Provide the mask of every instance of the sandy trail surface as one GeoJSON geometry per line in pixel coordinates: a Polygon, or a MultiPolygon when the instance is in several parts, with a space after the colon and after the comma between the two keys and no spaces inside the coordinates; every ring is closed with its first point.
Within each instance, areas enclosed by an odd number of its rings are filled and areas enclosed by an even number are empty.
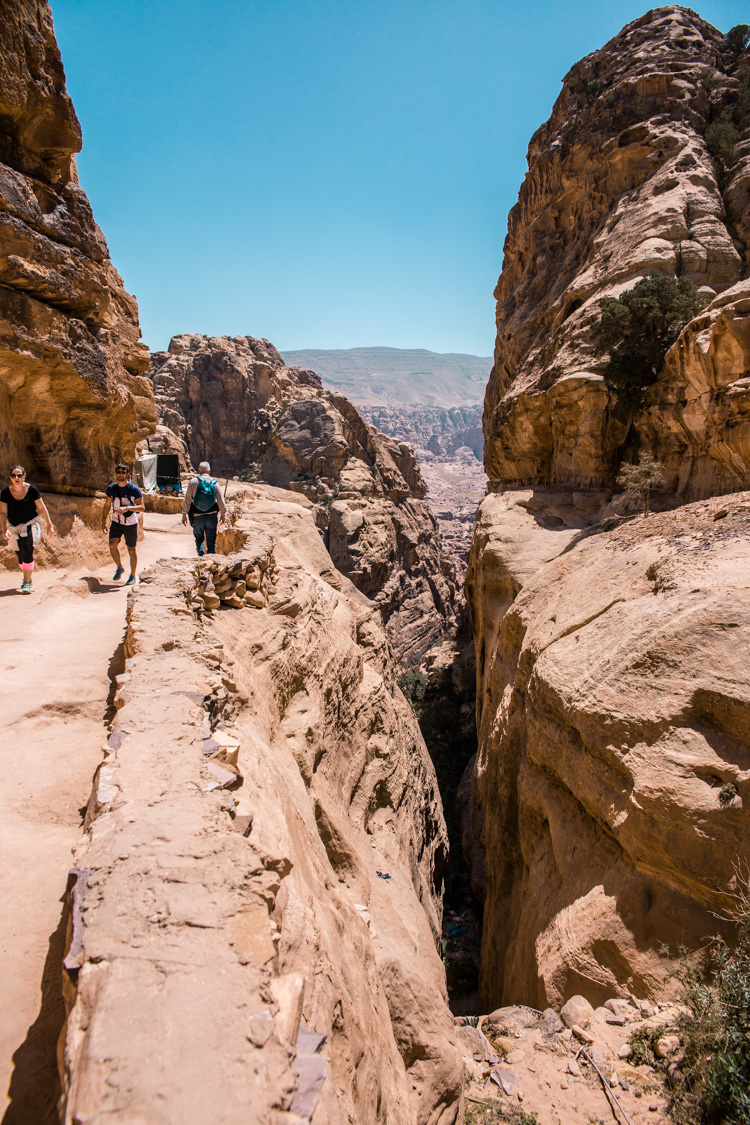
{"type": "MultiPolygon", "coordinates": [[[[56,1043],[64,1016],[60,994],[60,974],[66,922],[63,909],[72,849],[82,836],[82,816],[106,736],[105,726],[113,675],[120,671],[120,647],[124,637],[127,588],[111,581],[115,566],[111,563],[89,570],[36,570],[31,597],[18,594],[20,572],[0,571],[0,706],[3,720],[0,749],[0,960],[4,990],[0,1021],[0,1064],[7,1101],[2,1103],[3,1125],[30,1125],[56,1121],[55,1102],[59,1095],[55,1064],[56,1043]]],[[[189,528],[182,529],[179,516],[146,513],[144,537],[138,548],[140,572],[161,557],[193,557],[195,548],[189,528]]]]}

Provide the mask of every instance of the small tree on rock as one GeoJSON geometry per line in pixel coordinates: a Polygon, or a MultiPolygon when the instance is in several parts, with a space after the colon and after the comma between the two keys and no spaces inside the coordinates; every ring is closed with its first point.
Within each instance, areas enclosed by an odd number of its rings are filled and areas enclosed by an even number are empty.
{"type": "Polygon", "coordinates": [[[750,25],[746,24],[738,24],[731,28],[724,38],[728,48],[733,55],[738,56],[744,52],[750,44],[750,25]]]}
{"type": "Polygon", "coordinates": [[[604,302],[600,318],[593,326],[595,349],[599,354],[609,354],[609,361],[604,371],[604,379],[630,407],[639,406],[645,389],[655,382],[667,351],[676,340],[684,327],[706,305],[706,299],[687,278],[671,278],[654,271],[648,277],[641,279],[634,288],[604,302]]]}
{"type": "Polygon", "coordinates": [[[643,453],[638,464],[622,465],[617,480],[617,487],[623,490],[625,500],[629,505],[642,504],[644,516],[648,516],[650,509],[650,496],[652,491],[666,487],[661,465],[648,453],[643,453]]]}
{"type": "Polygon", "coordinates": [[[709,151],[716,161],[722,177],[726,178],[727,174],[738,158],[738,145],[740,138],[740,133],[733,122],[731,110],[725,110],[720,119],[708,126],[706,133],[706,144],[709,151]]]}

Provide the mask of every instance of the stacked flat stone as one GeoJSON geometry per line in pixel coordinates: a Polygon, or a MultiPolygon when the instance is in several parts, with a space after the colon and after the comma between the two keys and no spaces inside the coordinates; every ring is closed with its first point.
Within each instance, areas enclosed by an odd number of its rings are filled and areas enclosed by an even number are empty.
{"type": "Polygon", "coordinates": [[[277,567],[270,548],[251,558],[234,556],[217,557],[206,563],[197,563],[193,584],[187,593],[189,603],[194,610],[214,610],[223,605],[238,609],[243,607],[264,608],[268,602],[268,595],[275,582],[277,567]]]}

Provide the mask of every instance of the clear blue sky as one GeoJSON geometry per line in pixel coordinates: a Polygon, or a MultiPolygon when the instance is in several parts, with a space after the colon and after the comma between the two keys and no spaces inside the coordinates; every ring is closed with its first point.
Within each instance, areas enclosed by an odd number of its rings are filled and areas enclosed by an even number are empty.
{"type": "MultiPolygon", "coordinates": [[[[524,175],[527,140],[549,114],[567,69],[648,8],[628,0],[270,0],[50,0],[69,87],[84,131],[79,173],[127,288],[138,297],[144,339],[154,351],[179,331],[265,336],[282,349],[387,345],[490,355],[494,346],[494,288],[501,265],[507,215],[524,175]]],[[[746,0],[709,0],[699,13],[723,31],[750,18],[746,0]]]]}

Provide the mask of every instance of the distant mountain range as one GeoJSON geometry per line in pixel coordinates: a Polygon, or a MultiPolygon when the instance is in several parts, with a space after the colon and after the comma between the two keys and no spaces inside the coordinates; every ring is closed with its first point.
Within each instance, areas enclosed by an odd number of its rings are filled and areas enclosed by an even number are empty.
{"type": "Polygon", "coordinates": [[[341,350],[306,349],[282,352],[286,365],[312,369],[319,375],[326,387],[344,394],[359,406],[407,407],[424,406],[443,408],[461,407],[482,403],[485,389],[493,362],[492,358],[456,353],[441,354],[422,349],[401,349],[386,347],[373,347],[341,350]]]}

